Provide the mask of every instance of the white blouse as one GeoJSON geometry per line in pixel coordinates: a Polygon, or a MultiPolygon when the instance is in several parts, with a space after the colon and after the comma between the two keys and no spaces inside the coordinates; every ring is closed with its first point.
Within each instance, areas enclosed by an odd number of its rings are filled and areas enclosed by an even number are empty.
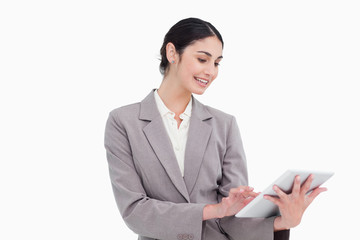
{"type": "Polygon", "coordinates": [[[157,106],[162,118],[167,132],[171,141],[178,163],[182,176],[184,176],[184,164],[185,150],[191,114],[192,106],[192,97],[190,100],[184,112],[179,116],[182,120],[178,129],[177,122],[175,118],[175,113],[169,110],[164,103],[156,90],[154,93],[155,99],[157,106]]]}

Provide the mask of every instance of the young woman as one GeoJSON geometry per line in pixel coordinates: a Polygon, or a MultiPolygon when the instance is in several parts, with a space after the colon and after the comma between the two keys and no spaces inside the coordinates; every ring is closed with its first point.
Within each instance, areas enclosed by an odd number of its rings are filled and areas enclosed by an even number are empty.
{"type": "Polygon", "coordinates": [[[151,91],[141,102],[118,108],[111,112],[106,125],[105,140],[111,180],[116,201],[121,214],[128,227],[138,234],[140,240],[161,239],[167,240],[178,239],[217,240],[238,239],[289,239],[289,229],[298,225],[305,210],[312,201],[325,188],[318,188],[309,195],[305,195],[312,181],[311,176],[302,187],[296,177],[292,194],[287,195],[275,187],[280,198],[266,197],[280,207],[281,216],[263,219],[237,219],[233,216],[257,195],[248,184],[246,162],[241,139],[236,122],[233,116],[205,105],[196,100],[192,94],[203,94],[217,77],[219,63],[222,59],[223,41],[221,35],[211,23],[195,18],[189,18],[180,21],[173,26],[166,35],[161,50],[160,70],[164,77],[160,87],[151,91]]]}

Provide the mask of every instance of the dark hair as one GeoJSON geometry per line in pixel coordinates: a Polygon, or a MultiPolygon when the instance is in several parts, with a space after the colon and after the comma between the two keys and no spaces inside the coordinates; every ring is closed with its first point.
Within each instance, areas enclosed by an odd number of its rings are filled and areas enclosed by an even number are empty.
{"type": "Polygon", "coordinates": [[[169,42],[173,43],[175,47],[177,52],[181,56],[185,48],[193,43],[194,41],[206,38],[212,36],[216,36],[221,42],[223,47],[224,45],[223,40],[221,35],[217,29],[210,23],[200,19],[196,18],[188,18],[181,20],[171,27],[167,34],[165,35],[163,44],[160,50],[161,60],[160,67],[160,71],[163,76],[166,72],[169,64],[168,60],[166,56],[166,46],[169,42]]]}

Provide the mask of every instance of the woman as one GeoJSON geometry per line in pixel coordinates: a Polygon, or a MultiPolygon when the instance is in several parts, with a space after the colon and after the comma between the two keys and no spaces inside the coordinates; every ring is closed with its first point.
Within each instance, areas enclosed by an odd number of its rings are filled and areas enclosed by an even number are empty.
{"type": "Polygon", "coordinates": [[[217,76],[219,63],[222,59],[223,41],[220,34],[213,25],[200,19],[189,18],[180,21],[173,26],[166,35],[161,50],[160,70],[164,77],[160,87],[151,91],[149,95],[141,102],[118,108],[111,112],[106,127],[105,140],[111,180],[117,205],[124,220],[128,227],[138,234],[140,239],[192,239],[215,240],[238,239],[274,239],[289,239],[289,229],[299,224],[306,208],[319,193],[326,190],[318,187],[311,195],[305,195],[312,181],[311,176],[302,187],[298,178],[295,179],[293,193],[288,195],[275,188],[280,198],[265,197],[279,206],[282,216],[263,219],[240,219],[233,216],[257,195],[248,185],[246,162],[239,131],[233,116],[202,104],[194,98],[192,94],[203,94],[217,76]]]}

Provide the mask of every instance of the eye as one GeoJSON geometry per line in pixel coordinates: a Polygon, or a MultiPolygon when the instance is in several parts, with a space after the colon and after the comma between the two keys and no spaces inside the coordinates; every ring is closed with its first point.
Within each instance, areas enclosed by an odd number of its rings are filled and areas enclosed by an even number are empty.
{"type": "Polygon", "coordinates": [[[205,63],[207,61],[205,59],[199,58],[198,57],[198,61],[202,63],[205,63]]]}
{"type": "Polygon", "coordinates": [[[219,63],[215,63],[217,62],[214,63],[215,67],[217,67],[221,64],[219,63]]]}

